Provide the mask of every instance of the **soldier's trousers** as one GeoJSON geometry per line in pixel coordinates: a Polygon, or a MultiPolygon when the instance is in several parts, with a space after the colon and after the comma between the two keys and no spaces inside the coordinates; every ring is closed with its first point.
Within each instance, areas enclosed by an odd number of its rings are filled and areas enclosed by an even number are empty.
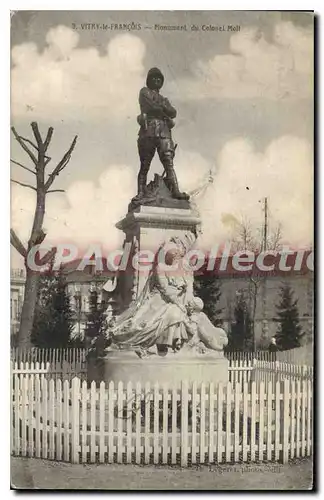
{"type": "Polygon", "coordinates": [[[138,148],[140,159],[142,172],[148,172],[156,150],[158,154],[162,165],[167,167],[169,164],[173,167],[173,160],[175,153],[175,149],[173,141],[171,138],[151,137],[143,137],[138,139],[138,148]]]}
{"type": "Polygon", "coordinates": [[[140,193],[145,187],[147,179],[147,175],[152,161],[156,151],[165,170],[167,182],[172,186],[175,182],[175,175],[173,167],[173,161],[175,154],[175,147],[171,138],[151,137],[143,137],[138,139],[138,148],[140,159],[140,169],[138,177],[138,189],[140,193]]]}

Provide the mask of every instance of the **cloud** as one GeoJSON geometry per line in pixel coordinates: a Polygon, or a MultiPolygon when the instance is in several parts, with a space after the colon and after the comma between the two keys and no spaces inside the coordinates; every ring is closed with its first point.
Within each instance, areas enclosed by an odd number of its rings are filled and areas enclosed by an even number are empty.
{"type": "Polygon", "coordinates": [[[145,53],[145,44],[137,37],[130,34],[117,35],[108,42],[105,54],[100,55],[96,48],[78,48],[79,36],[76,32],[65,26],[58,26],[49,30],[46,37],[47,45],[41,53],[34,43],[24,43],[12,48],[12,60],[13,66],[11,78],[12,104],[12,117],[28,116],[33,119],[47,118],[58,119],[90,119],[95,116],[103,117],[106,112],[110,119],[122,119],[137,112],[138,89],[143,85],[143,60],[145,53]]]}
{"type": "MultiPolygon", "coordinates": [[[[96,183],[89,181],[76,181],[68,188],[64,194],[58,194],[54,193],[47,196],[46,213],[44,221],[44,228],[47,234],[46,242],[53,244],[62,243],[72,243],[78,245],[81,252],[92,244],[100,244],[103,248],[110,249],[120,248],[123,241],[123,234],[115,228],[115,224],[124,216],[131,198],[136,194],[136,180],[134,170],[124,165],[112,165],[102,174],[96,183]]],[[[12,225],[24,242],[27,241],[32,223],[33,213],[36,199],[33,193],[15,184],[12,190],[12,225]]]]}
{"type": "MultiPolygon", "coordinates": [[[[292,246],[303,247],[312,244],[313,174],[311,149],[307,142],[297,137],[285,136],[271,142],[263,152],[256,151],[252,143],[246,139],[240,138],[228,141],[215,159],[217,170],[213,184],[209,184],[203,194],[195,198],[202,220],[203,233],[200,237],[200,247],[207,249],[235,236],[236,222],[244,218],[249,220],[256,234],[263,222],[262,199],[268,197],[270,213],[270,232],[278,222],[282,222],[282,231],[285,241],[292,246]]],[[[100,244],[104,248],[109,250],[121,248],[123,240],[123,233],[115,228],[115,224],[125,215],[129,201],[136,193],[136,172],[128,165],[111,165],[105,170],[96,183],[91,181],[76,181],[67,190],[66,194],[52,194],[48,196],[46,215],[44,225],[48,235],[47,241],[74,243],[80,246],[80,252],[91,244],[100,244]]],[[[215,167],[195,151],[182,152],[176,157],[176,168],[181,189],[189,191],[205,184],[210,169],[215,167]]],[[[17,185],[13,185],[12,194],[12,226],[26,242],[31,225],[35,203],[34,193],[17,185]]]]}
{"type": "Polygon", "coordinates": [[[216,55],[209,60],[197,60],[192,67],[192,77],[175,82],[171,87],[171,93],[178,99],[203,99],[208,98],[227,99],[240,99],[259,98],[276,100],[280,99],[307,98],[311,97],[313,85],[313,29],[298,27],[291,22],[282,22],[274,25],[271,41],[267,41],[263,33],[256,27],[246,28],[230,37],[230,52],[226,54],[216,55]]]}
{"type": "Polygon", "coordinates": [[[262,226],[264,215],[262,209],[263,198],[268,197],[270,216],[269,220],[270,230],[274,230],[278,223],[282,224],[283,241],[294,247],[303,247],[311,245],[313,241],[313,165],[312,152],[308,142],[299,138],[291,136],[285,136],[272,141],[266,148],[264,152],[258,152],[249,140],[241,138],[228,141],[220,152],[217,159],[217,173],[213,183],[201,198],[197,200],[203,223],[203,232],[200,243],[205,249],[216,243],[233,239],[237,230],[237,221],[249,220],[256,235],[262,226]]]}

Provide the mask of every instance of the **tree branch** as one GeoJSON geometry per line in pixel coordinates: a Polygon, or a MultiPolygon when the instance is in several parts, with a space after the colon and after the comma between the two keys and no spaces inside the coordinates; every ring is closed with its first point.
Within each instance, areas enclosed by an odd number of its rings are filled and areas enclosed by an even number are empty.
{"type": "Polygon", "coordinates": [[[46,152],[52,137],[53,133],[53,127],[50,127],[48,130],[46,138],[44,142],[44,151],[46,152]]]}
{"type": "Polygon", "coordinates": [[[77,136],[75,136],[69,149],[64,155],[62,159],[57,165],[49,176],[49,178],[45,184],[45,189],[47,192],[49,188],[52,184],[55,178],[67,165],[70,160],[71,156],[77,141],[77,136]]]}
{"type": "Polygon", "coordinates": [[[19,181],[12,179],[10,179],[11,181],[12,182],[20,185],[24,187],[27,187],[37,192],[37,189],[35,187],[28,184],[23,183],[19,181]]]}
{"type": "Polygon", "coordinates": [[[24,150],[29,156],[35,165],[39,164],[38,163],[37,159],[33,153],[33,152],[29,150],[29,149],[18,134],[14,127],[11,127],[11,129],[16,139],[21,146],[24,150]]]}
{"type": "Polygon", "coordinates": [[[30,139],[22,137],[21,135],[20,138],[22,141],[23,139],[23,141],[28,143],[38,151],[38,148],[30,139]]]}
{"type": "Polygon", "coordinates": [[[27,251],[25,247],[13,229],[11,229],[10,232],[10,242],[22,257],[26,258],[27,256],[27,251]]]}
{"type": "Polygon", "coordinates": [[[53,247],[51,250],[46,253],[43,257],[39,259],[38,264],[42,266],[48,263],[54,258],[57,251],[57,247],[53,247]]]}
{"type": "Polygon", "coordinates": [[[56,189],[54,190],[50,190],[46,192],[48,193],[52,193],[59,192],[63,193],[66,191],[62,189],[56,189]]]}
{"type": "Polygon", "coordinates": [[[44,145],[38,128],[38,124],[36,122],[32,122],[31,125],[38,147],[36,149],[45,151],[44,150],[44,145]]]}
{"type": "Polygon", "coordinates": [[[18,162],[12,159],[10,159],[11,162],[17,165],[35,175],[36,175],[36,172],[32,170],[18,162]]]}
{"type": "Polygon", "coordinates": [[[41,245],[43,242],[46,236],[46,234],[43,229],[39,229],[41,230],[39,231],[34,244],[37,245],[41,245]]]}

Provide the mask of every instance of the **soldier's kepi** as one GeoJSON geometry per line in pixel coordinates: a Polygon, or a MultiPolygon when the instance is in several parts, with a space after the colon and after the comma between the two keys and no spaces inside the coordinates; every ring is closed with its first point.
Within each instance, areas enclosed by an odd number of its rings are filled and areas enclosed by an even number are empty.
{"type": "Polygon", "coordinates": [[[148,73],[146,83],[146,87],[142,88],[139,95],[139,101],[141,113],[137,119],[140,126],[138,141],[138,148],[140,159],[140,170],[138,176],[138,192],[137,197],[140,198],[144,196],[147,180],[147,176],[153,158],[157,150],[161,162],[164,168],[166,177],[165,181],[174,198],[188,200],[189,196],[185,193],[180,192],[173,164],[175,153],[175,146],[172,139],[171,130],[174,126],[174,119],[177,113],[175,109],[170,103],[168,99],[162,96],[159,92],[164,82],[164,77],[161,71],[157,68],[151,68],[148,73]]]}

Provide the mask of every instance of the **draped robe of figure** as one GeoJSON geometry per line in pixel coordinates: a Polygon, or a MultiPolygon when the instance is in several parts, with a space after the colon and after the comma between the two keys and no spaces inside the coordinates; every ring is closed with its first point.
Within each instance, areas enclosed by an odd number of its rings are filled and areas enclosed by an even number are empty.
{"type": "MultiPolygon", "coordinates": [[[[119,317],[111,333],[114,342],[121,347],[130,347],[146,349],[154,345],[174,346],[174,342],[185,342],[194,335],[194,331],[191,327],[188,315],[185,307],[194,300],[193,289],[193,273],[190,269],[185,272],[176,272],[167,266],[158,264],[153,267],[141,294],[132,306],[119,317]]],[[[215,327],[203,311],[195,315],[199,339],[211,350],[222,351],[227,342],[226,333],[220,328],[215,327]]]]}

